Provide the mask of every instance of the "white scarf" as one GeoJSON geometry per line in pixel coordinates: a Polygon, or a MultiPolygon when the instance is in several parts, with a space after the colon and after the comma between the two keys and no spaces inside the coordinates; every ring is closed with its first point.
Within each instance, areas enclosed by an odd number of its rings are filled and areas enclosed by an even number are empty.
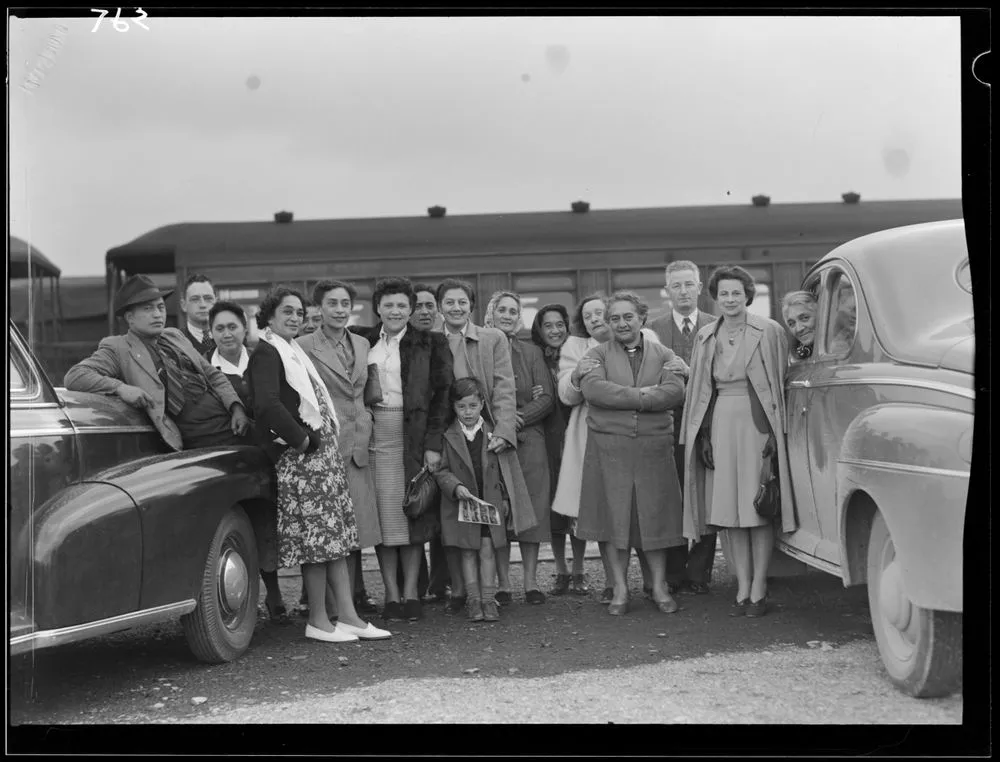
{"type": "Polygon", "coordinates": [[[300,396],[299,413],[301,420],[316,432],[322,430],[323,422],[319,409],[319,405],[311,378],[321,390],[332,420],[335,432],[339,432],[339,424],[333,403],[325,384],[309,357],[296,341],[289,342],[277,336],[268,327],[261,337],[278,351],[283,363],[287,382],[300,396]]]}
{"type": "Polygon", "coordinates": [[[234,365],[221,355],[218,349],[213,352],[210,363],[226,375],[235,375],[243,377],[247,369],[249,360],[249,354],[245,346],[241,346],[241,351],[239,360],[237,365],[234,365]]]}
{"type": "Polygon", "coordinates": [[[484,424],[484,420],[481,415],[474,426],[468,429],[459,419],[458,422],[461,429],[468,442],[473,442],[477,434],[482,428],[484,424]]]}

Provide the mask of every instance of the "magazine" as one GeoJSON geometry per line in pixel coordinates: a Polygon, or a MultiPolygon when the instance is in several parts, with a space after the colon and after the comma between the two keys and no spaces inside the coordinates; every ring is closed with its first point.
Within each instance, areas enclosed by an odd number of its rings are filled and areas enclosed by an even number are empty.
{"type": "Polygon", "coordinates": [[[459,522],[484,524],[496,526],[502,526],[500,513],[496,506],[473,497],[469,499],[460,499],[458,506],[458,518],[459,522]]]}

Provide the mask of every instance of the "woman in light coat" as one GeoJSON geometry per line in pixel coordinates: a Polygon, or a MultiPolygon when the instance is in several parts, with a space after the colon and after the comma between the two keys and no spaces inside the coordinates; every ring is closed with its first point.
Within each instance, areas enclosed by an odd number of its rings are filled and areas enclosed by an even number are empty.
{"type": "Polygon", "coordinates": [[[685,444],[684,537],[697,541],[710,525],[724,530],[723,549],[738,581],[737,599],[731,615],[763,616],[766,612],[767,571],[774,545],[774,523],[758,515],[753,503],[758,489],[763,458],[776,452],[781,500],[780,518],[776,520],[783,532],[793,531],[797,526],[789,476],[785,436],[784,377],[788,353],[786,330],[776,321],[749,313],[754,294],[754,280],[746,270],[736,266],[718,268],[709,279],[709,292],[719,305],[723,315],[696,334],[683,416],[681,444],[685,444]]]}

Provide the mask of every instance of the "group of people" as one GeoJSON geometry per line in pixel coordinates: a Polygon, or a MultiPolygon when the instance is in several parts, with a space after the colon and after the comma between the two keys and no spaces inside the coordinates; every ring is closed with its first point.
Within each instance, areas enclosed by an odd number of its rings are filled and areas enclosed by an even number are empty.
{"type": "MultiPolygon", "coordinates": [[[[255,333],[240,305],[218,299],[205,276],[189,277],[180,300],[187,321],[183,329],[166,328],[165,292],[144,275],[131,276],[116,294],[114,307],[129,331],[103,340],[95,353],[66,373],[67,389],[111,394],[146,412],[166,443],[174,449],[254,443],[270,455],[277,479],[277,511],[253,515],[267,610],[273,620],[288,621],[276,569],[301,566],[308,637],[331,643],[392,636],[361,617],[377,610],[364,588],[360,549],[375,547],[384,587],[383,619],[417,621],[426,599],[445,600],[449,614],[465,611],[471,621],[497,621],[500,607],[511,603],[510,546],[519,543],[526,603],[545,603],[537,578],[540,543],[551,543],[557,571],[550,595],[588,594],[582,567],[587,541],[598,541],[606,578],[601,597],[611,615],[624,615],[630,604],[626,572],[633,547],[639,555],[645,594],[663,614],[678,611],[674,594],[707,594],[718,533],[738,584],[733,616],[766,614],[767,570],[776,531],[796,528],[785,449],[783,382],[789,353],[784,327],[748,311],[756,284],[740,266],[715,269],[707,285],[722,314],[718,318],[697,308],[702,285],[696,264],[676,260],[665,271],[672,312],[647,326],[648,305],[632,291],[587,295],[571,313],[561,304],[543,305],[524,339],[522,298],[513,291],[497,291],[486,306],[482,326],[471,321],[477,297],[471,284],[448,277],[435,288],[400,277],[379,279],[372,297],[375,326],[350,326],[358,291],[348,281],[322,280],[307,299],[294,288],[274,287],[258,307],[255,333]],[[777,518],[764,518],[753,507],[763,460],[775,457],[782,503],[777,518]],[[441,491],[437,506],[412,518],[403,510],[409,484],[429,471],[441,491]],[[499,523],[470,518],[462,503],[479,499],[496,507],[499,523]],[[572,566],[566,560],[565,537],[570,536],[572,566]]],[[[793,306],[786,300],[784,316],[797,340],[802,340],[788,313],[793,306]]]]}

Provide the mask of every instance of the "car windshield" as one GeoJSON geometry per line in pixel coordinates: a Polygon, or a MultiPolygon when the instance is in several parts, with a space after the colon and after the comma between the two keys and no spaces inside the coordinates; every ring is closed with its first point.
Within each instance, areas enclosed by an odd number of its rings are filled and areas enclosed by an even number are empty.
{"type": "Polygon", "coordinates": [[[873,321],[875,332],[887,350],[898,359],[936,365],[949,348],[974,334],[971,278],[967,290],[961,282],[963,269],[968,274],[968,258],[962,226],[935,228],[907,238],[890,247],[881,248],[864,257],[864,268],[868,271],[861,284],[873,321]]]}

